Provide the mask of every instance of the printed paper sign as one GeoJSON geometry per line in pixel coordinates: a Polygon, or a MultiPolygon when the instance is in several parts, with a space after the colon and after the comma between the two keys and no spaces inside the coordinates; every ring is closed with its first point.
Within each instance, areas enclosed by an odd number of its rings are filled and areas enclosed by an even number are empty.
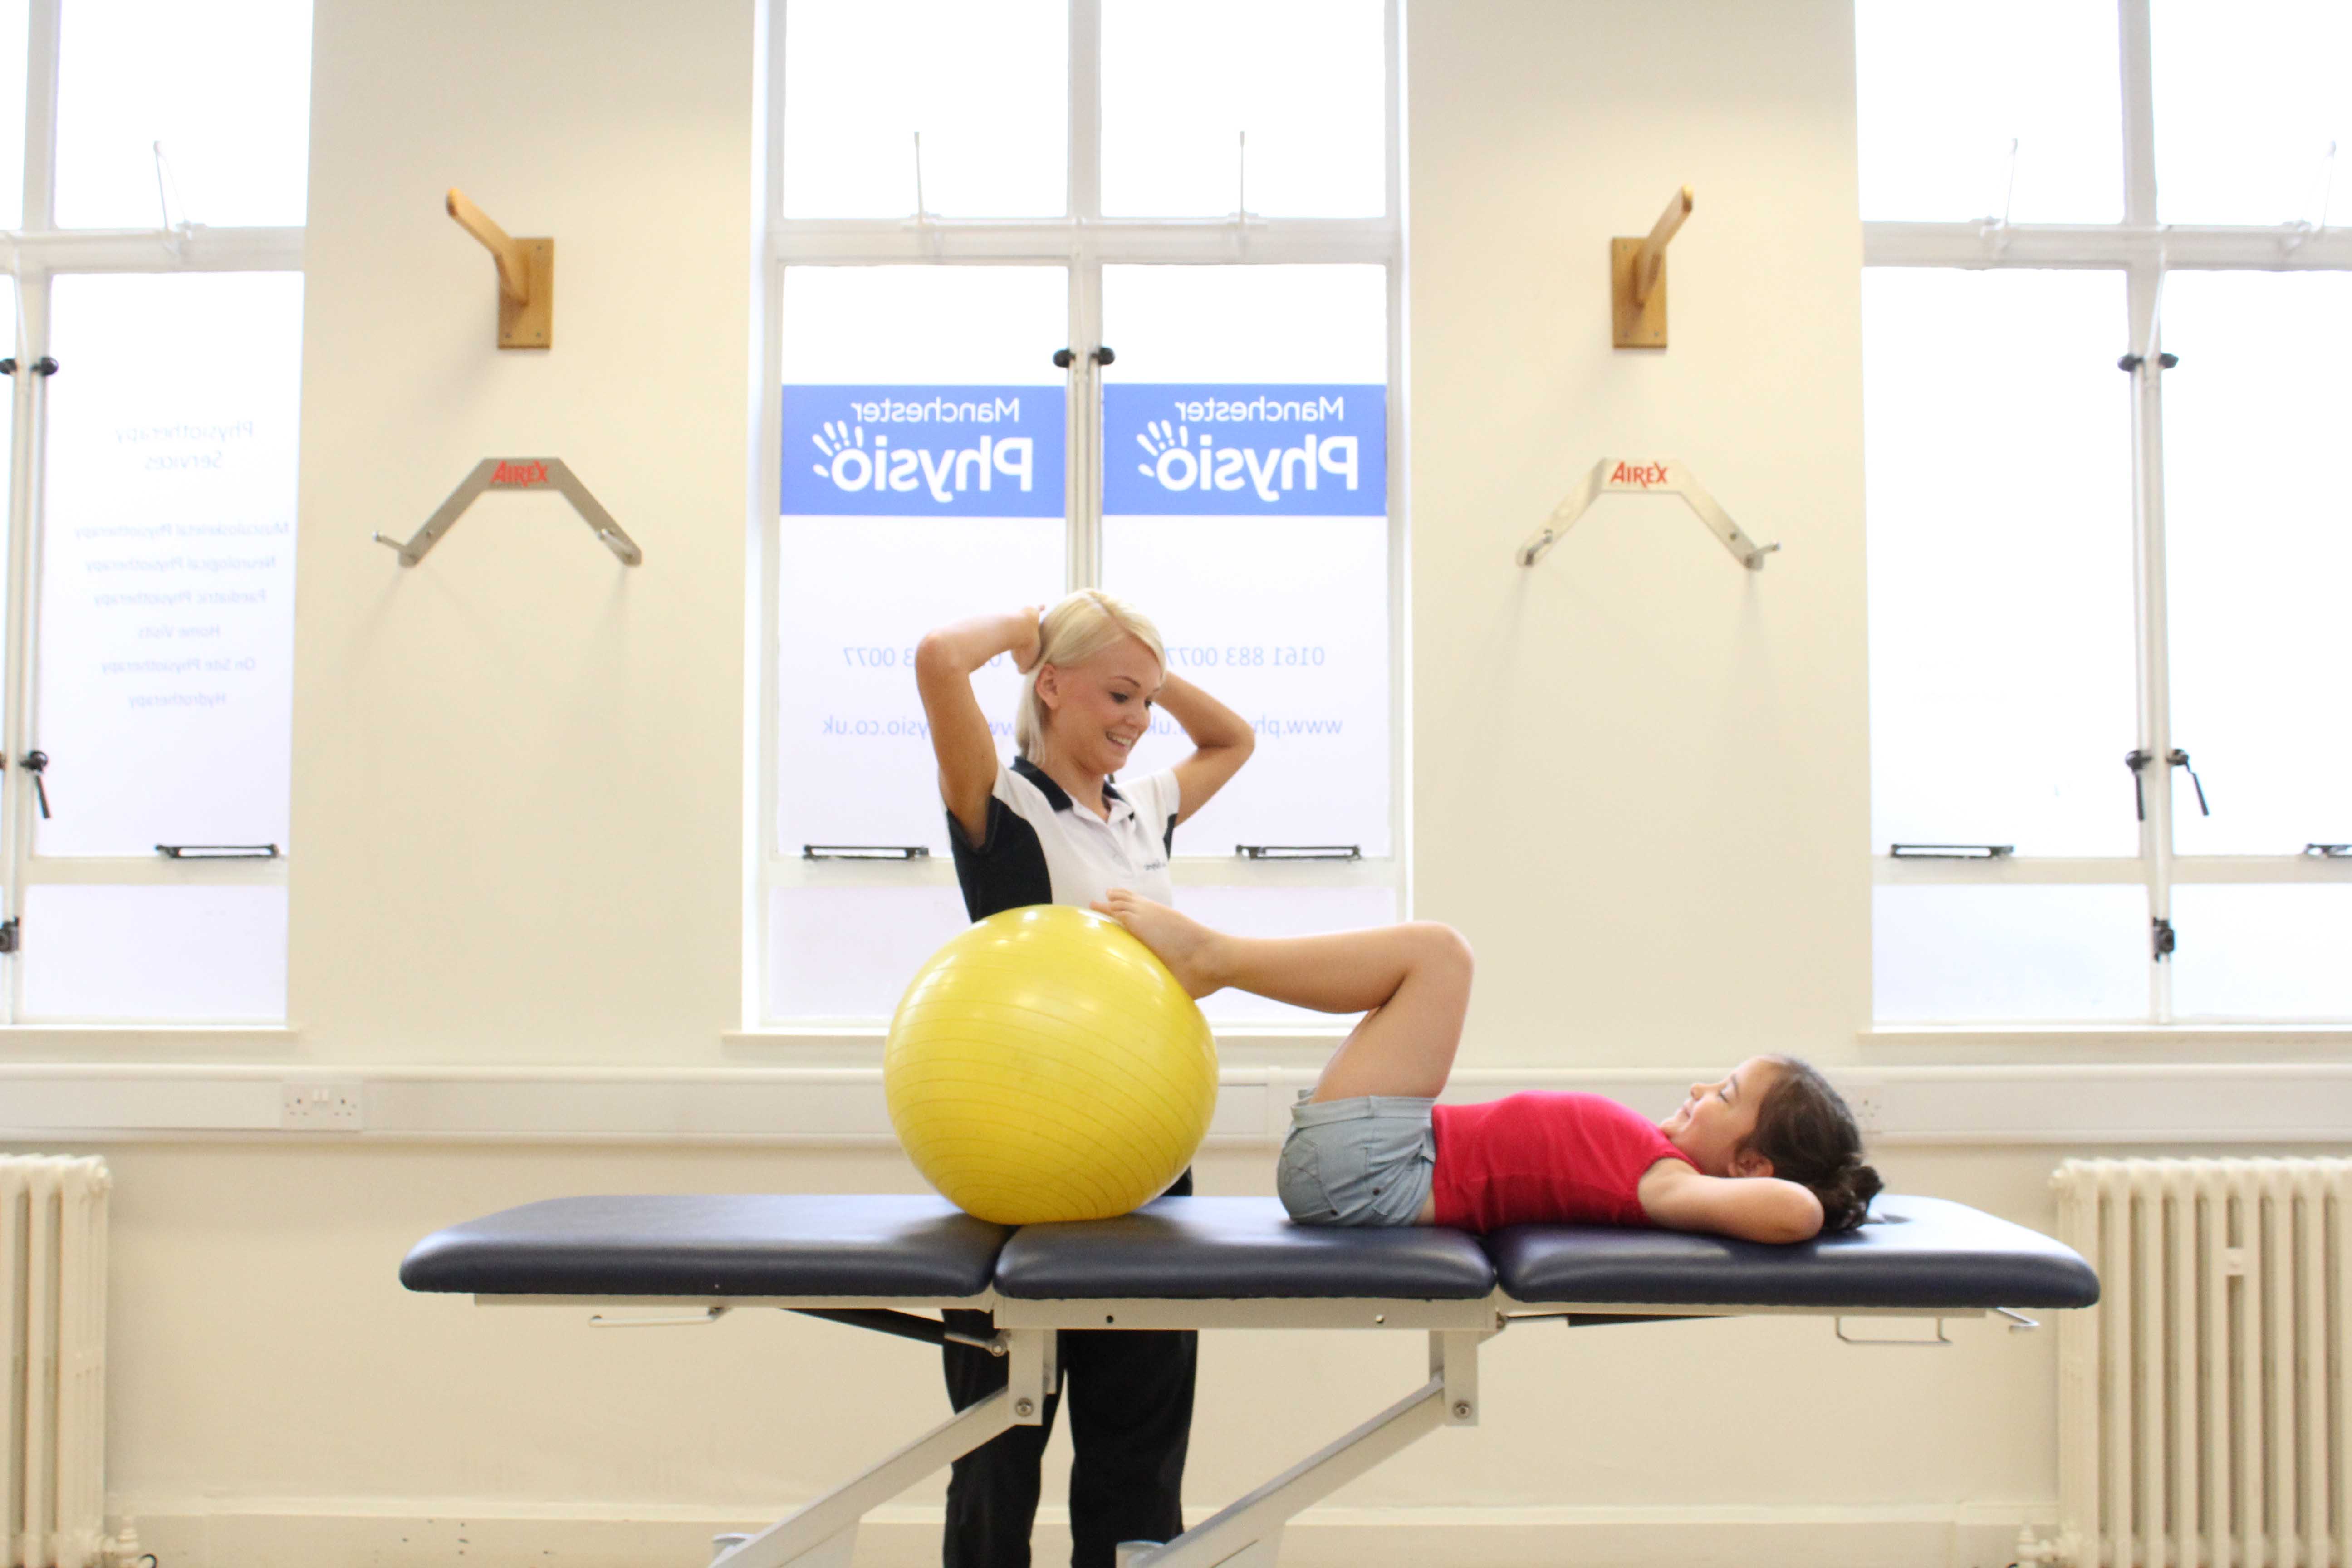
{"type": "Polygon", "coordinates": [[[1065,388],[1055,385],[825,385],[783,386],[781,512],[799,516],[881,516],[1061,517],[1064,513],[1065,388]]]}
{"type": "Polygon", "coordinates": [[[1379,384],[1112,384],[1104,389],[1104,510],[1107,515],[1386,516],[1385,386],[1379,384]]]}

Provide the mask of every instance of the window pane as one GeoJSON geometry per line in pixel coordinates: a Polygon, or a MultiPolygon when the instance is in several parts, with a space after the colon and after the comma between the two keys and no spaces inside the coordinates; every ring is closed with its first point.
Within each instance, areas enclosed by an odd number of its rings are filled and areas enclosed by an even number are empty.
{"type": "Polygon", "coordinates": [[[1973,0],[1969,4],[1923,4],[1918,0],[1858,0],[1855,14],[1861,216],[1871,220],[1959,220],[2008,216],[2013,222],[2114,222],[2123,216],[2117,15],[2113,0],[1973,0]]]}
{"type": "Polygon", "coordinates": [[[291,637],[302,281],[296,274],[60,276],[54,283],[51,342],[62,371],[49,381],[35,735],[51,760],[47,777],[55,816],[37,825],[37,851],[49,855],[152,855],[158,844],[288,844],[291,637]]]}
{"type": "Polygon", "coordinates": [[[2172,902],[2179,945],[2172,961],[2175,1015],[2184,1018],[2322,1021],[2352,1017],[2352,885],[2190,885],[2175,886],[2172,902]]]}
{"type": "Polygon", "coordinates": [[[21,226],[28,26],[27,0],[0,0],[0,227],[15,228],[21,226]]]}
{"type": "Polygon", "coordinates": [[[2331,147],[2343,150],[2335,165],[2334,221],[2340,226],[2352,209],[2352,181],[2342,159],[2352,158],[2352,10],[2340,0],[2238,0],[2222,6],[2207,0],[2151,0],[2154,89],[2160,216],[2171,223],[2274,225],[2297,221],[2325,224],[2331,147]]]}
{"type": "Polygon", "coordinates": [[[969,923],[961,895],[954,884],[902,886],[835,886],[776,888],[771,893],[768,1004],[772,1018],[868,1020],[889,1018],[923,961],[969,923]]]}
{"type": "Polygon", "coordinates": [[[2352,619],[2345,612],[2345,585],[2352,580],[2352,394],[2339,367],[2352,349],[2352,276],[2319,274],[2173,272],[2165,283],[2163,343],[2182,358],[2164,380],[2166,497],[2173,744],[2189,752],[2207,788],[2211,816],[2199,815],[2188,779],[2174,773],[2175,847],[2186,854],[2292,854],[2309,842],[2352,842],[2352,726],[2345,722],[2344,672],[2352,663],[2352,619]]]}
{"type": "Polygon", "coordinates": [[[1897,842],[2011,844],[2022,855],[2133,855],[2138,840],[2126,755],[2135,745],[2137,704],[2128,381],[2114,366],[2126,330],[2120,274],[1872,268],[1864,272],[1865,428],[1874,849],[1897,842]]]}
{"type": "Polygon", "coordinates": [[[276,1022],[286,1013],[287,894],[283,887],[37,885],[24,889],[23,1022],[276,1022]]]}
{"type": "Polygon", "coordinates": [[[160,142],[174,193],[170,217],[215,226],[301,225],[306,212],[311,13],[310,0],[241,0],[235,5],[190,5],[182,0],[66,0],[61,21],[58,119],[57,218],[62,227],[153,227],[163,224],[154,145],[160,142]]]}
{"type": "MultiPolygon", "coordinates": [[[[1358,844],[1368,856],[1389,853],[1389,610],[1385,421],[1385,269],[1335,267],[1106,268],[1106,337],[1118,351],[1104,395],[1104,585],[1151,616],[1170,647],[1172,671],[1194,681],[1255,724],[1261,743],[1247,768],[1178,833],[1179,853],[1230,855],[1237,844],[1358,844]]],[[[1162,715],[1131,764],[1139,773],[1171,765],[1190,751],[1181,730],[1162,715]]]]}
{"type": "Polygon", "coordinates": [[[2149,920],[2144,889],[2138,886],[1880,886],[1874,889],[1874,1013],[1881,1022],[2052,1021],[2145,1018],[2148,1002],[2149,920]]]}
{"type": "Polygon", "coordinates": [[[997,0],[981,6],[961,0],[789,0],[785,6],[783,203],[790,217],[899,217],[918,211],[916,136],[920,136],[921,209],[936,215],[986,216],[1055,216],[1066,211],[1067,16],[1063,0],[997,0]]]}
{"type": "Polygon", "coordinates": [[[1250,213],[1302,216],[1376,216],[1385,212],[1384,27],[1381,0],[1202,0],[1176,7],[1159,0],[1107,0],[1102,8],[1102,198],[1107,215],[1232,215],[1245,197],[1250,213]]]}
{"type": "MultiPolygon", "coordinates": [[[[1057,599],[1065,584],[1065,387],[1049,356],[1066,341],[1066,276],[1059,268],[793,268],[784,287],[782,513],[779,558],[778,837],[787,855],[808,844],[921,844],[948,852],[935,765],[910,662],[923,632],[958,619],[1057,599]]],[[[975,685],[1008,754],[1018,679],[1008,658],[979,675],[975,685]]]]}
{"type": "MultiPolygon", "coordinates": [[[[1389,924],[1398,920],[1395,889],[1386,886],[1315,887],[1181,885],[1176,888],[1176,905],[1193,918],[1230,933],[1255,937],[1303,935],[1389,924]]],[[[1267,1024],[1346,1027],[1352,1016],[1316,1013],[1228,988],[1202,1000],[1202,1010],[1213,1025],[1267,1024]]]]}

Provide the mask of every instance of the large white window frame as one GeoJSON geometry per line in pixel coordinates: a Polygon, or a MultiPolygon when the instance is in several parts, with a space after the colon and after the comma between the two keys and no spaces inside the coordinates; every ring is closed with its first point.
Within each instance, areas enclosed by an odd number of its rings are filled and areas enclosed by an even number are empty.
{"type": "MultiPolygon", "coordinates": [[[[773,1018],[767,995],[772,890],[784,887],[952,885],[953,865],[940,857],[904,861],[809,861],[777,840],[780,517],[782,341],[778,329],[787,266],[1052,265],[1069,270],[1066,589],[1097,584],[1101,567],[1100,370],[1088,356],[1103,341],[1103,268],[1125,264],[1259,265],[1350,263],[1381,265],[1386,274],[1391,854],[1349,861],[1252,862],[1234,855],[1176,855],[1171,871],[1177,885],[1393,888],[1401,914],[1411,910],[1409,659],[1406,579],[1402,0],[1383,0],[1385,211],[1377,217],[1340,219],[1265,216],[1240,211],[1221,217],[1106,218],[1101,210],[1101,0],[1068,0],[1067,208],[1065,216],[1025,219],[964,219],[914,213],[894,219],[786,219],[782,187],[785,0],[772,0],[763,14],[766,83],[761,298],[758,313],[750,601],[757,629],[747,685],[757,705],[746,729],[757,740],[745,778],[755,862],[746,880],[743,1010],[747,1028],[794,1032],[802,1026],[773,1018]]],[[[838,1026],[809,1025],[810,1033],[839,1033],[838,1026]]]]}
{"type": "MultiPolygon", "coordinates": [[[[2158,221],[2151,26],[2149,0],[2119,0],[2119,53],[2125,192],[2124,219],[2116,225],[2012,224],[2003,221],[1864,223],[1865,267],[2087,268],[2120,270],[2126,278],[2129,339],[2117,352],[2131,363],[2137,674],[2137,750],[2154,760],[2172,753],[2164,512],[2161,295],[2164,276],[2172,270],[2352,271],[2352,231],[2298,223],[2270,226],[2166,225],[2158,221]]],[[[2144,1023],[2172,1024],[2171,968],[2157,937],[2170,931],[2173,888],[2185,883],[2352,883],[2352,860],[2309,856],[2179,856],[2173,849],[2176,770],[2159,760],[2140,770],[2147,805],[2137,856],[2110,858],[2011,857],[1962,860],[1893,858],[1884,845],[1874,847],[1876,885],[2144,884],[2153,923],[2147,952],[2148,1005],[2144,1023]]],[[[2118,793],[2127,782],[2118,758],[2118,793]]]]}
{"type": "MultiPolygon", "coordinates": [[[[22,759],[37,745],[37,648],[47,375],[32,370],[48,356],[52,279],[61,275],[89,273],[301,272],[303,227],[210,227],[183,221],[150,229],[60,229],[54,220],[59,47],[64,0],[31,0],[29,7],[22,226],[0,234],[0,263],[14,276],[19,309],[11,390],[14,444],[8,502],[5,724],[0,726],[0,817],[5,819],[5,852],[0,852],[0,919],[17,921],[26,888],[44,885],[286,886],[289,868],[285,846],[277,858],[189,859],[152,857],[58,857],[36,853],[37,800],[22,759]]],[[[8,961],[0,1002],[7,1024],[22,1017],[23,964],[8,961]]]]}

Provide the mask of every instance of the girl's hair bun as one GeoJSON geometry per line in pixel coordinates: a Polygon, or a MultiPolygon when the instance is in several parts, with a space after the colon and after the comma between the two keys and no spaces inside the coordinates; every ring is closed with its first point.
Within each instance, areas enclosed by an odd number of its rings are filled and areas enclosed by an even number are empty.
{"type": "Polygon", "coordinates": [[[1857,1159],[1830,1181],[1816,1190],[1824,1206],[1824,1234],[1834,1234],[1855,1227],[1865,1219],[1870,1203],[1885,1185],[1874,1168],[1857,1159]]]}
{"type": "Polygon", "coordinates": [[[1880,1176],[1862,1160],[1862,1139],[1849,1106],[1817,1069],[1799,1059],[1772,1058],[1780,1070],[1759,1101],[1757,1123],[1745,1146],[1769,1160],[1774,1174],[1809,1187],[1822,1204],[1824,1235],[1852,1229],[1864,1219],[1871,1200],[1884,1188],[1880,1176]]]}

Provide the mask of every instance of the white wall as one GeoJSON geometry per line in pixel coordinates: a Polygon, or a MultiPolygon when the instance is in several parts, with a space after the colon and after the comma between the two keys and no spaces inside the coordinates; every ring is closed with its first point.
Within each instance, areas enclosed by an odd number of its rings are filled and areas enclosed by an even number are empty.
{"type": "MultiPolygon", "coordinates": [[[[143,1054],[322,1066],[724,1066],[739,996],[753,25],[750,0],[318,1],[299,617],[291,1034],[281,1041],[140,1041],[143,1054]],[[562,456],[645,546],[646,566],[625,572],[552,500],[488,497],[419,570],[403,573],[370,532],[405,533],[484,455],[562,456]],[[438,210],[455,183],[516,233],[558,238],[554,352],[496,353],[489,262],[438,210]]],[[[1483,960],[1468,1060],[1481,1068],[1706,1068],[1758,1047],[1867,1062],[1869,886],[1850,16],[1843,0],[1419,0],[1411,7],[1411,395],[1419,909],[1466,929],[1483,960]],[[1673,501],[1607,500],[1532,573],[1510,551],[1596,457],[1680,457],[1756,537],[1786,545],[1760,575],[1741,572],[1673,501]],[[1643,229],[1685,181],[1699,206],[1671,255],[1672,349],[1635,355],[1607,347],[1606,239],[1643,229]]],[[[936,1363],[919,1348],[802,1320],[739,1316],[712,1330],[599,1335],[569,1311],[485,1310],[396,1289],[400,1254],[439,1225],[544,1195],[593,1191],[914,1190],[914,1173],[890,1148],[377,1141],[117,1141],[110,1489],[171,1568],[324,1560],[694,1562],[710,1527],[774,1516],[940,1414],[936,1363]]],[[[2053,1499],[2052,1346],[1975,1323],[1935,1356],[1840,1349],[1822,1322],[1755,1322],[1508,1333],[1488,1352],[1486,1426],[1440,1435],[1350,1489],[1292,1537],[1300,1563],[1747,1561],[2001,1563],[2006,1539],[2053,1499]]],[[[1234,1336],[1209,1342],[1187,1494],[1219,1505],[1418,1381],[1411,1335],[1234,1336]]],[[[2046,1226],[2052,1146],[1936,1148],[1882,1149],[1889,1178],[2046,1226]]],[[[922,1562],[935,1551],[935,1488],[885,1516],[871,1561],[922,1562]]],[[[1205,1153],[1203,1191],[1269,1191],[1267,1150],[1205,1153]]]]}
{"type": "Polygon", "coordinates": [[[1707,1063],[1768,1048],[1838,1059],[1868,1017],[1867,758],[1861,502],[1858,269],[1850,5],[1822,3],[1524,4],[1416,6],[1412,18],[1411,359],[1418,910],[1467,931],[1483,961],[1469,1050],[1477,1060],[1707,1063]],[[1511,552],[1601,456],[1680,458],[1753,538],[1785,546],[1759,574],[1742,571],[1679,500],[1608,496],[1533,570],[1515,566],[1511,552]],[[1695,213],[1669,250],[1670,348],[1662,353],[1611,349],[1607,258],[1611,236],[1643,234],[1683,184],[1696,191],[1695,213]]]}
{"type": "Polygon", "coordinates": [[[289,1016],[320,1058],[383,1061],[694,1060],[737,1022],[753,27],[746,1],[642,6],[619,0],[369,5],[324,0],[316,10],[296,678],[289,1016]],[[552,494],[486,496],[420,568],[404,572],[370,532],[406,537],[482,457],[561,456],[645,550],[645,566],[625,570],[552,494]],[[459,185],[511,233],[556,238],[554,347],[546,353],[497,351],[491,261],[440,209],[446,187],[459,185]]]}

